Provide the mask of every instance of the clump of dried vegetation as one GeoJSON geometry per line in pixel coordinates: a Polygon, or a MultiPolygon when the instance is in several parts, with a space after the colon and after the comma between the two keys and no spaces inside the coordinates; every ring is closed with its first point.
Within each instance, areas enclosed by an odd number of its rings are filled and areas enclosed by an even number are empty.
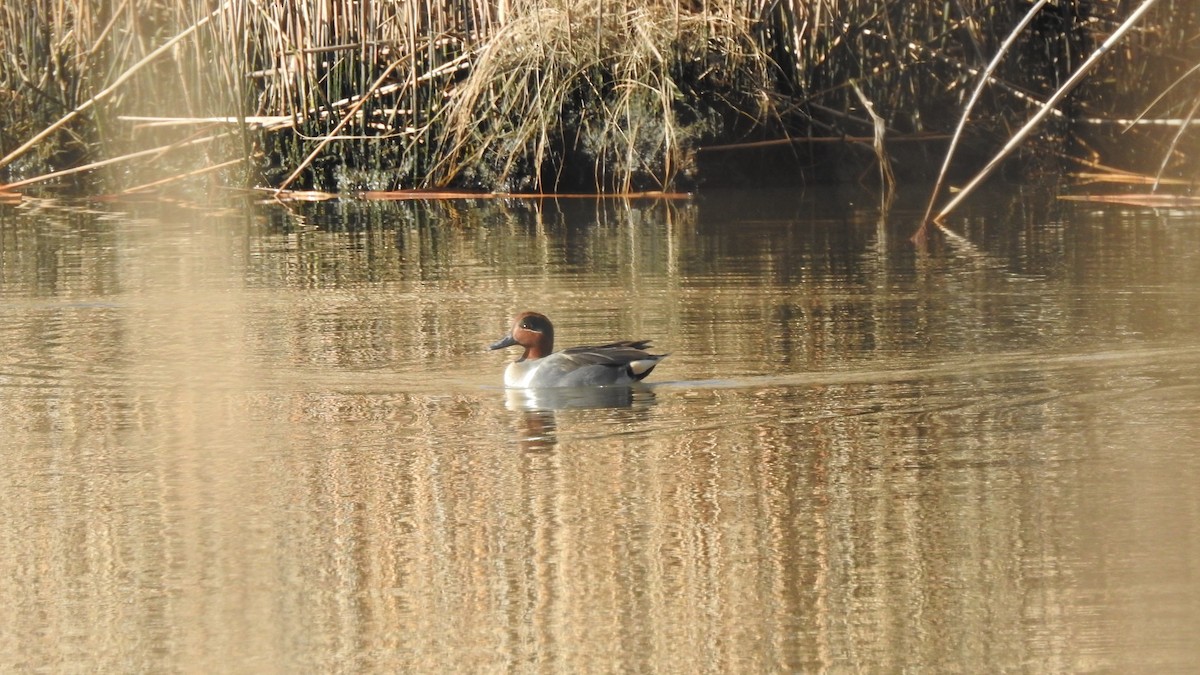
{"type": "Polygon", "coordinates": [[[690,166],[687,154],[701,142],[719,139],[727,132],[726,120],[744,119],[758,125],[769,108],[766,96],[770,88],[769,61],[752,32],[752,22],[732,11],[716,14],[682,10],[679,6],[651,3],[617,3],[595,1],[536,5],[502,25],[473,62],[470,76],[462,81],[447,100],[443,158],[433,168],[436,181],[502,186],[512,190],[536,190],[548,185],[592,186],[625,191],[643,188],[666,189],[690,166]]]}
{"type": "MultiPolygon", "coordinates": [[[[831,138],[863,142],[882,163],[897,162],[882,140],[932,138],[944,144],[981,72],[1006,38],[1013,37],[1011,52],[991,70],[965,131],[966,144],[986,154],[1043,105],[1078,65],[1129,17],[1129,8],[1118,0],[1043,2],[1027,27],[1011,32],[1029,6],[993,0],[923,3],[882,0],[452,0],[446,1],[262,0],[31,0],[3,3],[0,19],[0,176],[10,190],[49,179],[101,173],[124,189],[145,189],[172,180],[205,176],[224,184],[345,191],[457,188],[510,192],[672,190],[696,181],[697,152],[782,145],[795,156],[831,138]]],[[[1091,173],[1195,179],[1196,111],[1200,104],[1200,10],[1192,0],[1144,0],[1149,12],[1093,74],[1057,104],[1028,147],[1041,157],[1069,156],[1091,173]]]]}

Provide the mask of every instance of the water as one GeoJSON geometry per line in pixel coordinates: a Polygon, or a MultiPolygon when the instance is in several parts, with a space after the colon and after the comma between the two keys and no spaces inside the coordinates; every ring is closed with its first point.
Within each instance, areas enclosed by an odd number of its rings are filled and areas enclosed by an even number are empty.
{"type": "Polygon", "coordinates": [[[1200,651],[1200,214],[1067,205],[1043,212],[1011,199],[981,206],[953,224],[961,237],[913,247],[909,212],[882,219],[860,195],[731,193],[678,202],[476,202],[266,205],[118,204],[84,208],[37,202],[0,207],[0,603],[0,670],[74,672],[553,671],[761,672],[835,670],[1195,671],[1200,651]],[[538,309],[556,321],[559,346],[644,337],[671,354],[642,389],[520,395],[499,386],[508,353],[484,351],[520,309],[538,309]]]}

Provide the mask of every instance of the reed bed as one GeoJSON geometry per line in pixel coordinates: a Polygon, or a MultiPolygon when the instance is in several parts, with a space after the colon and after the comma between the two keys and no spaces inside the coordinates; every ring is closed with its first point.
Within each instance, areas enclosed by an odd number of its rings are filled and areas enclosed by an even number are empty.
{"type": "MultiPolygon", "coordinates": [[[[424,188],[512,192],[676,190],[715,177],[698,172],[697,153],[714,146],[760,154],[763,141],[783,142],[795,157],[830,139],[872,137],[864,157],[896,170],[862,172],[881,181],[933,172],[945,143],[932,147],[924,167],[898,166],[883,139],[935,137],[956,129],[973,90],[974,110],[962,133],[962,145],[984,157],[1041,108],[1096,47],[1121,27],[1130,9],[1119,0],[1046,3],[1017,34],[1012,32],[1029,6],[991,0],[928,3],[882,0],[403,0],[119,0],[0,0],[0,180],[14,187],[101,174],[108,189],[159,188],[173,178],[227,185],[353,192],[424,188]],[[1009,52],[989,65],[1003,43],[1009,52]]],[[[1090,175],[1114,165],[1139,174],[1195,180],[1200,100],[1200,10],[1192,0],[1159,0],[1121,44],[1051,110],[1019,151],[1059,168],[1064,154],[1087,162],[1090,175]]]]}

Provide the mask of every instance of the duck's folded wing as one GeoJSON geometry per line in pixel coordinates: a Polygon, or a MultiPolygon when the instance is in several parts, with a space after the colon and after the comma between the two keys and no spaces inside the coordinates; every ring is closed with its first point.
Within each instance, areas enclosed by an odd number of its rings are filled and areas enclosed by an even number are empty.
{"type": "Polygon", "coordinates": [[[578,367],[594,365],[609,366],[623,366],[635,361],[660,359],[663,355],[653,355],[643,350],[650,344],[648,340],[641,341],[625,341],[596,346],[583,346],[566,349],[556,353],[578,367]]]}

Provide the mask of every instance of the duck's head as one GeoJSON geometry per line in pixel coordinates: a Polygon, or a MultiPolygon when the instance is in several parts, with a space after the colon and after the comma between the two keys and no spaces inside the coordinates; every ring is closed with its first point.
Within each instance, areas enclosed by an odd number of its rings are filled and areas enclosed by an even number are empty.
{"type": "Polygon", "coordinates": [[[491,350],[501,349],[519,344],[524,348],[524,352],[519,361],[542,358],[553,352],[554,333],[552,324],[546,316],[539,313],[526,311],[515,317],[510,334],[489,346],[491,350]]]}

